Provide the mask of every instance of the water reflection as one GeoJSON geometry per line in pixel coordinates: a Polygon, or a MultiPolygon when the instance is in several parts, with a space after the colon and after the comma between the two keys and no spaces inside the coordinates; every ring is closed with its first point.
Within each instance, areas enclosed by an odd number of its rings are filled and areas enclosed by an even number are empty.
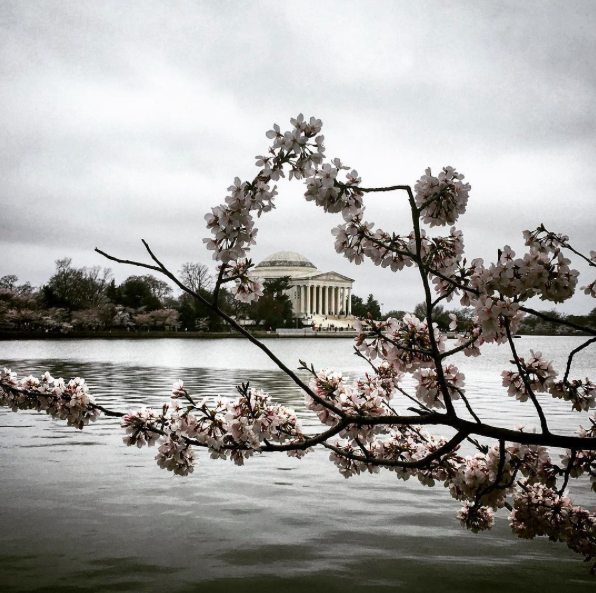
{"type": "MultiPolygon", "coordinates": [[[[547,591],[591,582],[580,559],[560,545],[545,541],[527,542],[511,536],[504,515],[490,534],[474,535],[460,529],[454,517],[459,505],[441,488],[425,489],[414,481],[400,482],[390,472],[344,480],[321,450],[301,461],[274,455],[255,457],[242,469],[201,454],[195,474],[184,480],[157,469],[152,451],[125,448],[117,422],[106,418],[82,433],[33,412],[13,414],[0,409],[0,531],[3,543],[0,552],[0,581],[2,591],[153,591],[391,591],[402,588],[424,591],[494,591],[515,585],[527,591],[547,591]]],[[[198,395],[232,395],[236,384],[247,379],[296,409],[308,426],[315,428],[295,385],[260,357],[252,358],[238,341],[163,341],[137,342],[36,342],[0,343],[0,363],[23,373],[49,371],[55,376],[86,377],[98,399],[121,411],[139,405],[160,406],[167,398],[170,384],[179,377],[198,395]]],[[[493,348],[484,358],[460,361],[480,417],[513,426],[519,422],[537,425],[532,408],[508,398],[500,387],[499,371],[507,367],[507,351],[493,348]]],[[[331,361],[350,374],[364,370],[344,340],[278,340],[271,344],[285,358],[331,361]]],[[[561,368],[565,351],[575,345],[574,338],[520,339],[519,350],[540,349],[561,368]]],[[[572,431],[579,417],[556,400],[544,399],[555,429],[572,431]]],[[[595,365],[590,350],[577,358],[574,375],[584,378],[595,365]]],[[[581,486],[575,497],[590,500],[587,487],[581,486]]]]}

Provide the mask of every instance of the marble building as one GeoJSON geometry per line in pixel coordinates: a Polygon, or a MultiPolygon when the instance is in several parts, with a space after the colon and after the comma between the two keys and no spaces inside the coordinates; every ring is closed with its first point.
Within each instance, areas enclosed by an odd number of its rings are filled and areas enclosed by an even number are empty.
{"type": "Polygon", "coordinates": [[[354,280],[335,272],[321,272],[305,257],[295,252],[287,251],[279,251],[267,257],[262,261],[251,271],[251,275],[264,280],[288,276],[290,280],[291,288],[287,292],[290,296],[295,317],[315,321],[325,319],[329,321],[344,319],[353,319],[351,313],[351,297],[354,280]]]}

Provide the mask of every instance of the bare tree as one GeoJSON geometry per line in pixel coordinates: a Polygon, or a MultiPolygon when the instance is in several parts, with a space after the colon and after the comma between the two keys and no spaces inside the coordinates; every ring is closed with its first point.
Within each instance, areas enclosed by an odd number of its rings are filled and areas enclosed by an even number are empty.
{"type": "Polygon", "coordinates": [[[195,292],[199,292],[201,290],[209,290],[213,285],[213,276],[206,265],[196,262],[186,262],[180,267],[179,274],[184,284],[189,287],[195,292]]]}

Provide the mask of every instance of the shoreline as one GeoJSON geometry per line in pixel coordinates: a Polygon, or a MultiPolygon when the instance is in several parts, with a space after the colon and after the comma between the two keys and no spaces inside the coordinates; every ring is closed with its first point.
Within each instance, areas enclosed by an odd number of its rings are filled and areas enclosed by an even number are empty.
{"type": "MultiPolygon", "coordinates": [[[[117,331],[107,332],[70,332],[66,334],[45,332],[16,332],[0,331],[0,341],[19,340],[58,340],[81,339],[198,339],[247,339],[243,335],[237,332],[184,332],[162,331],[136,332],[117,331]]],[[[314,332],[308,335],[300,334],[277,334],[276,332],[260,331],[249,332],[256,338],[287,339],[302,339],[306,338],[327,339],[355,338],[358,334],[354,331],[332,332],[314,332]]]]}
{"type": "MultiPolygon", "coordinates": [[[[23,340],[71,340],[80,339],[91,340],[95,339],[102,340],[108,340],[129,339],[133,340],[144,339],[196,339],[200,340],[223,339],[246,339],[243,335],[237,332],[202,332],[198,331],[190,332],[160,331],[138,332],[115,331],[99,332],[70,332],[66,334],[45,332],[9,331],[0,331],[0,341],[23,340]]],[[[332,332],[314,332],[310,334],[289,334],[264,331],[252,331],[251,335],[259,339],[353,339],[359,334],[354,331],[332,332]]],[[[589,337],[589,334],[572,333],[558,334],[540,334],[516,334],[515,337],[538,336],[565,337],[572,336],[589,337]]],[[[453,332],[447,332],[448,339],[454,339],[453,332]]]]}

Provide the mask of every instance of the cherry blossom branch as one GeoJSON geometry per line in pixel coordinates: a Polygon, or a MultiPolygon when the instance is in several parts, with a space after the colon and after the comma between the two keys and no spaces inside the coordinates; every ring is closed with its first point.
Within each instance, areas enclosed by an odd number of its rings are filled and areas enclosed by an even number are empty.
{"type": "MultiPolygon", "coordinates": [[[[428,485],[440,480],[463,505],[459,521],[474,531],[492,528],[494,510],[505,507],[511,510],[510,524],[519,537],[550,536],[590,559],[596,557],[595,517],[562,495],[571,477],[591,473],[596,447],[596,417],[589,419],[593,426],[572,436],[551,433],[535,392],[545,391],[571,402],[574,410],[585,411],[596,404],[596,387],[590,380],[568,382],[573,356],[595,341],[590,340],[570,353],[563,381],[555,382],[556,372],[537,352],[528,360],[519,357],[512,338],[524,313],[596,336],[596,331],[519,305],[535,295],[558,303],[573,295],[579,273],[561,253],[562,246],[596,266],[596,251],[589,260],[569,245],[566,236],[547,232],[543,225],[536,231],[523,233],[531,250],[518,260],[509,246],[499,251],[498,262],[485,267],[481,259],[466,267],[462,233],[453,226],[446,237],[429,237],[421,227],[453,225],[466,208],[470,186],[453,167],[446,167],[435,177],[428,168],[414,186],[404,185],[361,189],[359,174],[336,159],[325,163],[321,120],[299,116],[291,121],[293,128],[283,133],[276,124],[266,135],[273,141],[266,156],[257,156],[258,174],[248,183],[236,178],[224,202],[205,217],[213,238],[204,240],[220,264],[212,302],[180,282],[142,241],[154,264],[119,259],[97,250],[110,260],[156,271],[203,304],[260,349],[304,392],[306,407],[316,413],[325,430],[305,436],[295,411],[271,401],[269,395],[244,383],[238,387],[238,397],[194,400],[180,381],[174,384],[171,403],[158,410],[143,408],[125,415],[95,403],[82,379],[54,380],[47,372],[41,381],[30,376],[18,381],[12,370],[0,370],[0,404],[16,409],[38,409],[81,429],[102,414],[122,418],[126,445],[144,446],[159,443],[158,466],[186,476],[194,467],[193,446],[207,448],[213,457],[230,458],[239,465],[255,453],[283,451],[299,458],[319,444],[331,451],[330,457],[346,477],[377,467],[396,468],[399,477],[415,476],[428,485]],[[425,316],[420,320],[407,314],[402,320],[358,320],[357,354],[368,362],[374,371],[352,381],[331,369],[316,370],[300,360],[301,368],[312,374],[308,384],[218,306],[221,285],[236,280],[236,299],[247,303],[263,294],[259,280],[249,275],[251,263],[246,257],[256,235],[253,218],[273,209],[277,190],[267,184],[284,176],[284,164],[290,166],[289,178],[306,179],[306,198],[330,213],[341,213],[346,223],[334,229],[336,250],[358,264],[367,256],[376,264],[397,271],[413,264],[418,267],[424,292],[425,316]],[[463,389],[465,377],[456,366],[442,361],[459,352],[476,357],[484,343],[509,343],[518,372],[502,371],[503,383],[518,400],[532,399],[543,431],[536,433],[485,424],[475,413],[463,389]],[[406,236],[386,233],[363,220],[365,193],[406,190],[411,211],[413,230],[406,236]],[[446,352],[446,337],[432,321],[439,303],[463,290],[461,305],[474,304],[476,315],[469,333],[457,334],[458,346],[446,352]],[[551,461],[547,447],[571,450],[565,471],[551,461]],[[425,426],[451,427],[457,433],[448,442],[427,432],[425,426]],[[390,403],[400,393],[417,405],[400,414],[390,403]],[[407,372],[418,382],[415,398],[398,385],[407,372]],[[455,454],[465,438],[481,452],[465,458],[455,454]],[[458,417],[453,401],[461,398],[474,421],[458,417]],[[471,436],[498,441],[498,447],[483,444],[471,436]],[[559,476],[564,475],[562,492],[555,491],[559,476]],[[526,478],[514,485],[518,471],[526,478]],[[345,170],[346,183],[337,178],[345,170]]],[[[581,289],[596,297],[595,282],[581,289]]]]}
{"type": "MultiPolygon", "coordinates": [[[[529,307],[523,305],[519,305],[519,310],[554,324],[562,325],[588,334],[596,336],[596,329],[593,329],[587,326],[582,326],[566,319],[553,317],[529,307]]],[[[481,291],[460,283],[456,281],[452,278],[446,275],[434,268],[427,268],[429,273],[455,286],[456,288],[477,296],[481,296],[482,295],[481,291]]],[[[497,297],[489,297],[493,299],[497,301],[497,297]]]]}
{"type": "Polygon", "coordinates": [[[506,456],[505,441],[501,439],[499,442],[499,459],[497,471],[494,482],[485,488],[480,488],[477,493],[475,503],[475,505],[479,505],[482,497],[497,489],[502,488],[501,483],[503,476],[506,456]]]}
{"type": "Polygon", "coordinates": [[[547,230],[543,223],[541,224],[538,230],[545,232],[549,236],[555,239],[558,244],[572,252],[579,257],[583,259],[587,262],[590,267],[596,267],[596,261],[590,258],[573,248],[564,237],[553,232],[547,230]]]}
{"type": "Polygon", "coordinates": [[[444,359],[454,355],[468,348],[476,342],[479,338],[479,336],[475,336],[463,344],[450,350],[444,352],[440,354],[441,359],[444,359]]]}
{"type": "Polygon", "coordinates": [[[425,293],[426,309],[426,316],[428,328],[428,334],[437,375],[437,380],[443,395],[448,415],[456,415],[447,383],[444,374],[440,356],[440,352],[435,339],[433,328],[433,300],[431,290],[428,281],[428,272],[421,262],[422,245],[420,225],[420,212],[416,206],[415,200],[410,187],[407,186],[408,197],[412,215],[416,246],[416,253],[418,260],[418,267],[425,293]]]}
{"type": "Polygon", "coordinates": [[[550,433],[547,421],[543,411],[529,382],[526,372],[521,363],[511,333],[509,319],[505,317],[505,326],[508,342],[514,358],[515,363],[526,390],[536,410],[539,417],[542,430],[543,433],[548,434],[550,433]]]}
{"type": "MultiPolygon", "coordinates": [[[[526,432],[502,428],[483,423],[471,422],[461,418],[435,412],[431,412],[421,415],[412,416],[396,415],[388,415],[373,417],[346,414],[343,418],[326,431],[300,441],[284,445],[273,445],[261,447],[262,451],[275,451],[302,450],[314,445],[321,443],[350,426],[361,427],[366,426],[370,427],[379,425],[392,426],[417,426],[422,425],[449,426],[462,433],[518,443],[522,445],[530,445],[568,449],[596,450],[596,437],[580,437],[564,435],[526,432]]],[[[2,381],[0,385],[3,389],[31,397],[48,396],[46,394],[24,390],[2,381]]],[[[122,417],[126,414],[106,408],[93,403],[89,408],[100,410],[108,415],[116,417],[122,417]]],[[[204,446],[202,443],[192,441],[192,444],[204,446]]],[[[235,449],[240,446],[236,444],[230,447],[235,449]]]]}
{"type": "Polygon", "coordinates": [[[125,413],[112,410],[108,409],[101,405],[96,404],[92,404],[90,407],[93,409],[99,410],[100,411],[107,416],[114,417],[124,417],[125,413]]]}
{"type": "Polygon", "coordinates": [[[539,311],[533,309],[529,307],[520,305],[518,310],[525,312],[535,316],[543,320],[550,322],[554,324],[562,325],[570,328],[575,329],[588,334],[596,336],[596,329],[593,329],[588,326],[582,326],[566,319],[561,319],[550,316],[539,311]]]}
{"type": "Polygon", "coordinates": [[[390,467],[417,469],[423,468],[429,466],[432,462],[453,451],[468,435],[466,432],[462,431],[457,433],[454,437],[433,452],[421,459],[412,462],[377,458],[370,456],[362,456],[353,454],[346,452],[342,448],[324,442],[323,446],[348,459],[371,465],[390,467]]]}
{"type": "MultiPolygon", "coordinates": [[[[453,278],[445,274],[433,267],[422,263],[418,255],[402,249],[395,247],[390,243],[384,242],[376,238],[369,232],[365,232],[364,235],[368,241],[396,254],[411,258],[420,268],[421,264],[427,272],[443,280],[453,286],[454,290],[459,289],[476,296],[482,296],[482,292],[474,288],[457,281],[453,278]]],[[[586,326],[582,326],[566,319],[562,318],[552,317],[527,306],[519,305],[519,310],[554,324],[563,326],[596,336],[596,330],[586,326]]],[[[447,294],[441,296],[435,301],[435,305],[448,296],[447,294]]],[[[490,298],[496,301],[498,297],[487,295],[490,298]]],[[[585,255],[581,257],[587,259],[585,255]]],[[[591,265],[595,265],[591,261],[591,265]]]]}

